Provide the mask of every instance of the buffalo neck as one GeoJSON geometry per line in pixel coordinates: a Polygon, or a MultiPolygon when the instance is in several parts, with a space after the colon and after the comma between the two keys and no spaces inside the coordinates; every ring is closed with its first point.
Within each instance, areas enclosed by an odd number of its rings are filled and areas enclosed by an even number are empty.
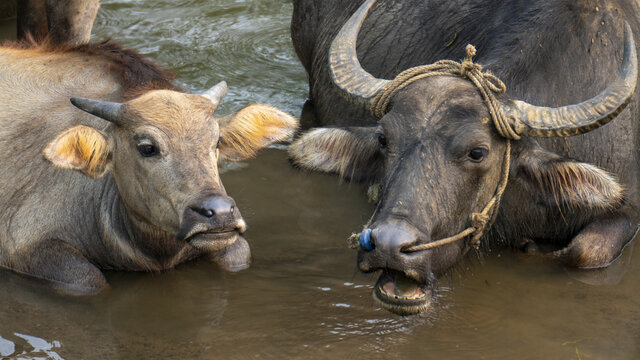
{"type": "Polygon", "coordinates": [[[197,250],[186,243],[176,240],[175,235],[171,234],[144,220],[128,209],[121,197],[114,178],[109,174],[105,178],[100,201],[102,227],[106,230],[101,233],[104,241],[112,242],[115,246],[118,257],[127,258],[131,261],[125,267],[135,270],[157,271],[173,267],[178,263],[197,256],[197,250]]]}

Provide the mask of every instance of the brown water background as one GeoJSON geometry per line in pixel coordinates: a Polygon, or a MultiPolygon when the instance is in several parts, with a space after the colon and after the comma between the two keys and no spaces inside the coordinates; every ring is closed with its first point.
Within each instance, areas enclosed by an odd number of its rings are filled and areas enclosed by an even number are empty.
{"type": "MultiPolygon", "coordinates": [[[[254,262],[250,269],[237,274],[225,274],[203,259],[182,265],[176,269],[156,274],[108,272],[111,290],[90,298],[59,297],[34,281],[0,271],[0,359],[496,359],[640,359],[640,254],[631,245],[611,268],[598,271],[571,271],[536,257],[508,251],[489,253],[482,259],[470,258],[438,283],[438,297],[432,310],[420,316],[398,317],[378,308],[371,297],[371,287],[378,275],[361,275],[355,267],[355,252],[347,248],[345,238],[367,220],[372,209],[359,185],[340,184],[336,177],[298,172],[290,167],[283,149],[268,149],[254,160],[228,167],[222,177],[229,194],[235,198],[249,226],[246,236],[252,247],[254,262]]],[[[254,102],[268,103],[298,116],[307,92],[306,76],[293,51],[289,35],[292,1],[278,0],[103,0],[94,29],[94,39],[112,38],[143,53],[178,74],[180,82],[191,91],[203,91],[223,79],[229,83],[229,92],[219,112],[224,114],[254,102]]],[[[14,37],[15,20],[0,21],[0,38],[14,37]]]]}

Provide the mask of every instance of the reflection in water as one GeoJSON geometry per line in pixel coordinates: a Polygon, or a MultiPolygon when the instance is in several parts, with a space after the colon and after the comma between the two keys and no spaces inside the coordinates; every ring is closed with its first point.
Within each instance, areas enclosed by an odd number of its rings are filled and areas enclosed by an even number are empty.
{"type": "Polygon", "coordinates": [[[204,261],[197,261],[181,267],[179,271],[169,271],[162,274],[148,274],[116,272],[109,275],[109,281],[115,284],[109,293],[95,299],[94,307],[102,313],[102,321],[108,324],[121,354],[131,358],[157,358],[161,357],[174,358],[193,358],[201,354],[203,350],[210,346],[211,337],[215,336],[214,329],[219,326],[226,308],[228,295],[226,280],[221,272],[214,265],[204,261]]]}
{"type": "Polygon", "coordinates": [[[617,285],[623,280],[624,276],[629,268],[632,258],[633,248],[636,241],[633,241],[627,245],[627,248],[614,263],[607,267],[598,269],[590,269],[586,270],[569,268],[565,269],[569,276],[583,283],[591,285],[617,285]]]}
{"type": "MultiPolygon", "coordinates": [[[[346,237],[365,222],[373,209],[359,186],[339,183],[334,177],[292,170],[282,150],[272,149],[245,163],[224,165],[223,183],[237,202],[249,226],[247,236],[254,258],[251,269],[235,274],[225,274],[204,259],[179,266],[174,270],[154,274],[111,272],[107,274],[112,289],[95,297],[73,298],[56,296],[38,282],[0,271],[0,356],[11,358],[120,359],[342,359],[346,358],[399,359],[578,359],[640,359],[640,262],[631,262],[638,251],[630,245],[613,268],[596,272],[573,272],[535,257],[507,251],[487,254],[482,264],[466,263],[439,282],[436,302],[430,311],[414,317],[398,317],[378,308],[370,294],[378,274],[361,274],[355,267],[355,253],[346,247],[346,237]]],[[[104,0],[95,28],[95,38],[111,37],[137,49],[176,72],[186,88],[197,92],[225,79],[231,88],[221,108],[225,114],[253,102],[268,103],[298,116],[307,91],[306,77],[291,48],[288,30],[292,4],[287,0],[104,0]]]]}
{"type": "Polygon", "coordinates": [[[15,352],[15,344],[12,342],[3,338],[0,335],[0,355],[3,356],[9,356],[14,354],[15,352]]]}
{"type": "Polygon", "coordinates": [[[22,345],[18,345],[18,351],[16,351],[16,343],[9,340],[5,339],[0,336],[0,355],[7,358],[25,359],[30,358],[60,360],[64,359],[53,350],[53,349],[61,346],[59,341],[53,340],[55,341],[49,342],[40,338],[28,335],[18,333],[14,333],[13,336],[18,338],[17,343],[27,343],[22,345]]]}

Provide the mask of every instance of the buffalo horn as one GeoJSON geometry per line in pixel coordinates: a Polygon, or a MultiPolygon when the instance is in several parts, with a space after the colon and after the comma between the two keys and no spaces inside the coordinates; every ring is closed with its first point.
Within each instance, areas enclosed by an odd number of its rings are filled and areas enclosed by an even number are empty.
{"type": "Polygon", "coordinates": [[[222,81],[200,95],[203,96],[211,100],[214,108],[217,108],[226,94],[227,88],[227,83],[224,81],[222,81]]]}
{"type": "Polygon", "coordinates": [[[357,57],[356,46],[357,37],[363,22],[367,15],[369,10],[375,2],[375,0],[366,0],[343,26],[333,41],[331,45],[329,56],[330,73],[333,81],[344,93],[348,100],[356,104],[368,107],[369,103],[373,97],[381,91],[390,81],[376,78],[363,69],[357,57]]]}
{"type": "Polygon", "coordinates": [[[123,103],[95,100],[84,98],[72,97],[70,100],[72,104],[81,110],[113,123],[121,126],[123,103]]]}
{"type": "Polygon", "coordinates": [[[517,133],[524,136],[537,137],[563,137],[585,133],[595,129],[607,123],[619,114],[629,103],[636,86],[638,73],[636,49],[632,31],[629,24],[625,21],[624,42],[624,55],[622,65],[616,79],[603,91],[593,98],[578,104],[571,105],[555,108],[535,106],[521,101],[504,102],[503,108],[504,114],[511,118],[517,133]]]}

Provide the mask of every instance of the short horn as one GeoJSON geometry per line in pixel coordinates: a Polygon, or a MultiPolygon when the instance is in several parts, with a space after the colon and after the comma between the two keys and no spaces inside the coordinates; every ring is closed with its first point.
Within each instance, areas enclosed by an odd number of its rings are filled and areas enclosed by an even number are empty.
{"type": "Polygon", "coordinates": [[[636,87],[638,70],[636,49],[632,31],[629,24],[625,21],[624,42],[624,53],[622,65],[615,81],[608,86],[605,90],[593,98],[578,104],[554,108],[536,106],[520,101],[513,101],[503,105],[503,112],[512,120],[517,133],[524,136],[535,137],[564,137],[586,133],[606,124],[618,115],[629,103],[636,87]]]}
{"type": "Polygon", "coordinates": [[[113,123],[117,125],[121,125],[122,119],[123,103],[95,100],[84,98],[72,97],[70,100],[72,104],[81,110],[113,123]]]}
{"type": "Polygon", "coordinates": [[[227,90],[227,83],[224,81],[222,81],[200,95],[203,96],[211,100],[214,108],[217,108],[226,94],[227,90]]]}
{"type": "Polygon", "coordinates": [[[390,81],[376,78],[363,69],[357,58],[356,45],[357,38],[362,25],[370,9],[376,0],[366,0],[343,26],[331,44],[329,58],[330,72],[333,82],[343,91],[346,98],[353,103],[363,106],[368,107],[371,99],[383,89],[390,81]]]}

